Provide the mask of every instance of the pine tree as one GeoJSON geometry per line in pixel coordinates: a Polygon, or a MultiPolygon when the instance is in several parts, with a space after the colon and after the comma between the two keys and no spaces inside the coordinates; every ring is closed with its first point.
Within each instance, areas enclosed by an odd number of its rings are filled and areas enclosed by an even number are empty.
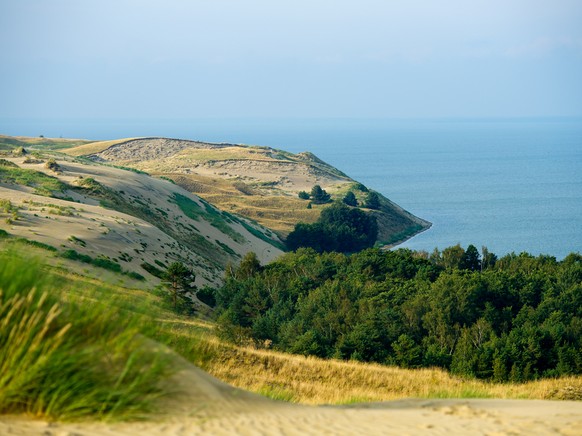
{"type": "Polygon", "coordinates": [[[176,309],[178,297],[196,288],[192,284],[195,279],[195,275],[193,271],[189,269],[181,262],[174,262],[166,270],[163,277],[163,282],[171,293],[174,307],[176,309]]]}

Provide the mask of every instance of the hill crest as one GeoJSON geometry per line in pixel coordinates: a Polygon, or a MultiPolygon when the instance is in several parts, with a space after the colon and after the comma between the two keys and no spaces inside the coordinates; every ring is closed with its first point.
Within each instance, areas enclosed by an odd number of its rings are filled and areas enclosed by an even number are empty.
{"type": "MultiPolygon", "coordinates": [[[[366,201],[367,189],[341,171],[328,164],[310,152],[293,153],[269,147],[224,143],[218,143],[166,138],[136,138],[105,143],[88,144],[66,150],[67,154],[82,155],[94,161],[125,166],[145,171],[153,175],[168,177],[188,191],[196,194],[224,210],[248,217],[275,231],[284,238],[298,222],[312,223],[316,221],[323,206],[311,204],[297,197],[300,191],[309,191],[315,185],[319,185],[330,193],[334,199],[341,199],[349,190],[353,191],[361,205],[366,201]]],[[[430,223],[413,215],[380,194],[380,209],[372,212],[377,218],[380,227],[378,243],[389,244],[405,239],[430,227],[430,223]]]]}

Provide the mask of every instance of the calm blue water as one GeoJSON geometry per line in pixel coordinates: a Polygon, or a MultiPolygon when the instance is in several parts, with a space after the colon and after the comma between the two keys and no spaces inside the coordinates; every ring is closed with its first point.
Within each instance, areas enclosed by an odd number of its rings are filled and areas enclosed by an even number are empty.
{"type": "Polygon", "coordinates": [[[267,145],[296,152],[308,150],[368,186],[382,193],[411,212],[432,222],[433,228],[407,242],[402,246],[430,251],[436,247],[443,248],[455,244],[485,246],[499,255],[524,251],[548,254],[561,258],[573,251],[582,252],[582,119],[527,119],[523,120],[422,120],[416,121],[352,120],[208,120],[138,121],[134,120],[68,121],[0,120],[0,133],[15,135],[79,137],[94,139],[109,139],[132,136],[164,136],[212,141],[267,145]]]}

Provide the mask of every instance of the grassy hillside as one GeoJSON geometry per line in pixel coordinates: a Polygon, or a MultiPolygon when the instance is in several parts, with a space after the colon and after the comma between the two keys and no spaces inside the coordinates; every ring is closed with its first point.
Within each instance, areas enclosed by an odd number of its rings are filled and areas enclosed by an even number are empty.
{"type": "MultiPolygon", "coordinates": [[[[64,150],[74,156],[84,156],[96,161],[116,164],[134,168],[159,176],[170,178],[187,190],[200,196],[221,209],[245,216],[277,232],[281,237],[285,237],[298,222],[312,223],[316,221],[323,206],[318,206],[308,209],[309,201],[298,199],[299,191],[309,191],[316,183],[330,193],[333,199],[342,199],[348,191],[353,191],[360,204],[365,204],[367,189],[340,171],[307,152],[295,154],[267,147],[207,143],[192,141],[162,138],[140,138],[95,143],[64,150]]],[[[379,210],[371,212],[376,215],[379,225],[378,244],[389,244],[403,240],[429,227],[430,223],[414,216],[380,195],[379,210]]]]}
{"type": "Polygon", "coordinates": [[[347,404],[408,398],[497,398],[530,399],[580,399],[582,394],[582,377],[567,377],[519,384],[511,383],[497,384],[459,378],[437,369],[409,370],[378,365],[296,356],[253,347],[228,344],[217,338],[214,324],[195,318],[180,317],[171,312],[165,300],[149,292],[110,285],[56,268],[47,269],[29,255],[44,256],[44,251],[37,247],[27,247],[21,242],[3,240],[0,245],[0,310],[13,313],[0,324],[0,365],[9,365],[0,378],[0,413],[27,413],[39,417],[66,419],[91,417],[108,420],[134,418],[155,410],[168,395],[179,391],[179,378],[167,379],[174,370],[175,357],[153,342],[144,342],[143,337],[160,342],[218,378],[236,386],[276,399],[305,404],[347,404]],[[19,337],[10,336],[9,331],[18,324],[19,337]],[[15,358],[19,365],[11,365],[15,358]]]}
{"type": "Polygon", "coordinates": [[[0,158],[0,231],[12,238],[21,238],[47,246],[48,255],[75,260],[81,269],[89,265],[116,272],[124,271],[131,278],[144,278],[155,283],[161,271],[174,261],[181,261],[193,267],[197,276],[196,285],[220,283],[225,266],[229,263],[238,263],[247,252],[254,250],[264,264],[280,254],[281,243],[275,234],[257,224],[217,209],[205,201],[169,181],[151,177],[145,173],[106,166],[56,153],[44,151],[16,155],[11,151],[5,151],[0,158]]]}

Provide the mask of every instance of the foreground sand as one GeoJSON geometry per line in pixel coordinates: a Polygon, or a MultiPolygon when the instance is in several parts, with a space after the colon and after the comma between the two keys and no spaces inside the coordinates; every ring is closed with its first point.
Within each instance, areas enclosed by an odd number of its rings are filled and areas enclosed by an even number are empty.
{"type": "Polygon", "coordinates": [[[229,386],[217,380],[194,366],[184,363],[184,367],[175,377],[179,381],[180,391],[165,401],[160,415],[149,421],[130,423],[51,423],[13,416],[0,416],[0,435],[71,435],[326,435],[452,435],[543,435],[547,434],[582,435],[582,402],[561,401],[501,400],[406,400],[338,407],[304,406],[273,401],[229,386]]]}

